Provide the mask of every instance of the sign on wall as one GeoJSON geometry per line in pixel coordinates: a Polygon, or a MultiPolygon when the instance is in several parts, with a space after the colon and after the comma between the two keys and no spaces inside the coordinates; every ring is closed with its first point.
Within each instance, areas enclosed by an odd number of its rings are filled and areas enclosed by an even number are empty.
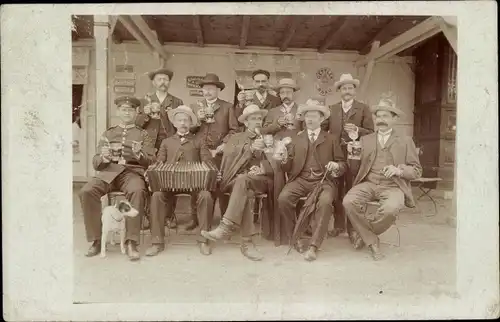
{"type": "Polygon", "coordinates": [[[186,87],[189,88],[194,88],[198,89],[201,88],[200,83],[203,79],[205,77],[201,76],[187,76],[186,79],[186,87]]]}
{"type": "Polygon", "coordinates": [[[326,96],[331,93],[333,92],[335,80],[334,75],[331,69],[327,67],[323,67],[323,68],[318,69],[316,73],[316,77],[317,81],[316,82],[315,87],[318,93],[322,96],[326,96]]]}
{"type": "Polygon", "coordinates": [[[190,90],[189,91],[189,95],[192,96],[203,97],[203,91],[200,89],[192,89],[190,90]]]}
{"type": "Polygon", "coordinates": [[[134,72],[134,67],[131,65],[116,65],[115,70],[116,71],[113,83],[114,89],[115,94],[119,94],[132,95],[135,93],[136,81],[136,76],[134,72]]]}

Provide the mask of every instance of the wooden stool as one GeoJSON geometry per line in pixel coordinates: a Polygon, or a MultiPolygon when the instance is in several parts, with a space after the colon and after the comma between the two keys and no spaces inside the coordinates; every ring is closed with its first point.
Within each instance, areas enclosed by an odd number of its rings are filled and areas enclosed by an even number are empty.
{"type": "MultiPolygon", "coordinates": [[[[396,219],[394,223],[394,225],[397,231],[398,243],[399,244],[395,245],[390,243],[384,243],[386,244],[397,247],[400,247],[400,232],[397,222],[399,216],[396,213],[396,219]]],[[[367,202],[365,209],[365,213],[364,211],[365,216],[365,218],[368,211],[369,206],[380,207],[380,203],[377,201],[369,201],[371,202],[367,202]]]]}

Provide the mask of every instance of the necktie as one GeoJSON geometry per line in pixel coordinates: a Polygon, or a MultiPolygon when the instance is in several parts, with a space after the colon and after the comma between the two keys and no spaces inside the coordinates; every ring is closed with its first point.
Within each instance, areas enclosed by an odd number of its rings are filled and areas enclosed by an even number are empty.
{"type": "Polygon", "coordinates": [[[386,133],[388,134],[379,134],[379,141],[382,147],[384,147],[385,146],[386,140],[390,134],[391,133],[386,133]]]}
{"type": "Polygon", "coordinates": [[[310,140],[312,144],[315,140],[315,134],[316,133],[312,132],[310,134],[310,140]]]}

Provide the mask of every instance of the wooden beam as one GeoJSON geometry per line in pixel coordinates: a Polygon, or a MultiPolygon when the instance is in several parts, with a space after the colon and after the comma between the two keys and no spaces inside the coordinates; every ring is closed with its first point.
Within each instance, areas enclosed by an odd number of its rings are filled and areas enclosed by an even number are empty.
{"type": "Polygon", "coordinates": [[[421,42],[426,39],[433,36],[441,31],[438,17],[431,17],[393,39],[369,54],[361,57],[355,63],[356,67],[366,64],[372,60],[377,61],[394,55],[421,42]]]}
{"type": "Polygon", "coordinates": [[[130,17],[129,17],[121,15],[118,18],[119,20],[126,29],[131,33],[133,37],[146,47],[149,51],[154,51],[153,47],[149,42],[130,19],[130,17]]]}
{"type": "Polygon", "coordinates": [[[110,16],[110,26],[109,35],[111,36],[114,32],[118,19],[118,17],[116,16],[110,16]]]}
{"type": "Polygon", "coordinates": [[[93,29],[94,30],[95,46],[94,57],[96,66],[95,67],[95,93],[96,123],[96,134],[101,135],[108,127],[108,114],[107,110],[108,106],[108,48],[109,26],[110,28],[109,20],[107,15],[95,15],[93,29]]]}
{"type": "Polygon", "coordinates": [[[398,22],[397,18],[392,18],[394,19],[391,19],[385,24],[382,27],[377,33],[371,40],[361,47],[362,48],[359,53],[362,55],[365,55],[369,53],[372,48],[372,44],[376,41],[381,41],[382,37],[387,31],[391,29],[394,24],[398,22]]]}
{"type": "Polygon", "coordinates": [[[246,46],[249,28],[250,22],[250,17],[249,15],[245,15],[244,17],[243,15],[242,26],[240,36],[240,42],[239,47],[240,49],[244,49],[246,46]]]}
{"type": "MultiPolygon", "coordinates": [[[[365,97],[365,93],[374,67],[375,62],[376,61],[372,60],[367,64],[365,73],[362,81],[361,84],[359,92],[360,97],[364,98],[365,97]]],[[[377,40],[373,42],[371,52],[372,52],[378,49],[380,45],[380,41],[377,40]]]]}
{"type": "Polygon", "coordinates": [[[194,15],[193,18],[193,24],[194,26],[197,39],[197,42],[198,46],[202,47],[204,46],[204,42],[203,31],[201,23],[201,19],[199,15],[194,15]]]}
{"type": "Polygon", "coordinates": [[[145,21],[142,16],[138,15],[133,15],[129,17],[136,26],[137,26],[140,31],[146,38],[153,47],[164,59],[168,60],[168,54],[160,43],[157,37],[149,27],[147,23],[145,21]]]}
{"type": "Polygon", "coordinates": [[[335,39],[336,36],[345,28],[347,20],[346,17],[341,16],[335,20],[331,25],[330,29],[327,35],[323,41],[321,43],[320,47],[318,48],[318,52],[320,53],[324,53],[331,45],[335,39]]]}
{"type": "Polygon", "coordinates": [[[301,22],[303,22],[303,19],[295,16],[291,16],[291,21],[287,28],[287,31],[283,39],[280,47],[280,51],[286,51],[290,42],[293,37],[295,33],[296,29],[301,22]]]}
{"type": "Polygon", "coordinates": [[[458,37],[456,24],[454,25],[450,23],[448,23],[446,19],[442,18],[440,23],[440,27],[442,31],[449,43],[451,47],[452,47],[456,54],[458,54],[457,47],[457,37],[458,37]]]}

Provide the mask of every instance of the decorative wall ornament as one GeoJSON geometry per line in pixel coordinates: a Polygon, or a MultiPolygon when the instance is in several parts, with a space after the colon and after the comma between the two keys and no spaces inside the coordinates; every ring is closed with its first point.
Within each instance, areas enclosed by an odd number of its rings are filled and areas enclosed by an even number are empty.
{"type": "Polygon", "coordinates": [[[333,92],[334,88],[335,78],[333,73],[331,69],[327,67],[323,67],[323,68],[318,69],[316,73],[316,80],[315,87],[318,92],[321,96],[326,96],[331,93],[333,92]]]}

